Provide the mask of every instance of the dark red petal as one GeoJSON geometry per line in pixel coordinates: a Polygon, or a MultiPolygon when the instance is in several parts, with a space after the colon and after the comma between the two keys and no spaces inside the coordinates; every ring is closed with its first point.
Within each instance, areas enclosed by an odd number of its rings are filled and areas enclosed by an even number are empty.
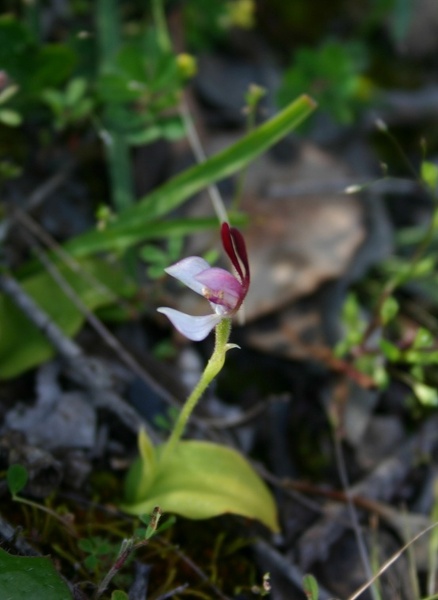
{"type": "Polygon", "coordinates": [[[244,268],[244,274],[243,279],[248,281],[249,285],[250,273],[249,261],[248,259],[245,240],[239,230],[235,228],[231,228],[230,231],[233,241],[235,249],[240,260],[244,268]]]}
{"type": "Polygon", "coordinates": [[[243,278],[243,273],[240,264],[236,255],[231,234],[230,227],[228,223],[224,222],[221,227],[221,234],[223,246],[232,263],[239,275],[242,280],[243,278]]]}
{"type": "Polygon", "coordinates": [[[230,228],[229,224],[225,222],[221,227],[221,233],[223,246],[233,265],[241,279],[243,287],[247,290],[249,286],[250,278],[250,274],[249,263],[244,239],[241,233],[235,228],[230,228]]]}

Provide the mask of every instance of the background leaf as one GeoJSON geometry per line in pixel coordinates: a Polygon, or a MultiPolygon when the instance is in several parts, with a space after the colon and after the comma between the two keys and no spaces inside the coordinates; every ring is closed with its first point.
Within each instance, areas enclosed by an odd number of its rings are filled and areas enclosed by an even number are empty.
{"type": "Polygon", "coordinates": [[[72,597],[67,586],[60,577],[54,568],[52,563],[48,558],[32,557],[26,557],[12,556],[0,548],[0,598],[3,600],[23,600],[25,597],[33,600],[71,600],[72,597]]]}
{"type": "Polygon", "coordinates": [[[25,486],[27,482],[28,478],[28,473],[25,467],[19,464],[15,464],[10,466],[7,471],[7,482],[10,493],[14,496],[20,492],[25,486]]]}

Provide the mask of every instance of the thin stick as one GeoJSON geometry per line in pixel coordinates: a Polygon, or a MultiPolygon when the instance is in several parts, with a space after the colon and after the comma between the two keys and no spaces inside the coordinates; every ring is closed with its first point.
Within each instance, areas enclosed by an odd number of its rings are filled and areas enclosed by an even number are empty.
{"type": "Polygon", "coordinates": [[[375,582],[408,548],[425,534],[433,529],[438,526],[438,522],[436,522],[426,528],[416,535],[400,549],[396,552],[386,561],[375,575],[368,581],[354,592],[347,600],[355,600],[375,582]]]}
{"type": "MultiPolygon", "coordinates": [[[[340,441],[339,430],[334,430],[334,442],[336,462],[340,479],[345,495],[347,502],[347,507],[351,522],[351,525],[355,536],[360,558],[367,578],[370,579],[372,576],[372,572],[365,542],[362,533],[355,506],[353,502],[351,491],[348,479],[347,471],[340,441]]],[[[374,600],[378,600],[379,596],[377,591],[373,585],[370,590],[374,600]]]]}
{"type": "Polygon", "coordinates": [[[0,274],[0,288],[28,318],[48,340],[60,355],[67,359],[75,359],[81,356],[82,352],[80,348],[61,331],[61,330],[21,287],[13,277],[5,274],[0,274]]]}
{"type": "Polygon", "coordinates": [[[70,254],[45,230],[30,216],[20,209],[16,209],[14,216],[20,224],[24,227],[43,244],[50,250],[56,254],[73,273],[81,275],[85,281],[97,289],[103,292],[116,303],[122,304],[119,297],[109,288],[100,281],[93,275],[81,266],[81,264],[70,254]]]}
{"type": "MultiPolygon", "coordinates": [[[[180,107],[180,114],[185,126],[187,137],[193,153],[198,163],[203,163],[206,159],[206,155],[204,151],[199,137],[190,114],[189,109],[186,102],[183,100],[180,107]]],[[[207,189],[211,199],[212,204],[220,223],[228,222],[228,215],[221,195],[216,185],[210,185],[207,189]]]]}
{"type": "Polygon", "coordinates": [[[199,566],[191,559],[181,550],[176,546],[167,542],[168,541],[157,536],[156,541],[160,543],[160,545],[174,552],[200,579],[204,583],[222,600],[230,600],[230,598],[223,593],[209,578],[199,566]]]}

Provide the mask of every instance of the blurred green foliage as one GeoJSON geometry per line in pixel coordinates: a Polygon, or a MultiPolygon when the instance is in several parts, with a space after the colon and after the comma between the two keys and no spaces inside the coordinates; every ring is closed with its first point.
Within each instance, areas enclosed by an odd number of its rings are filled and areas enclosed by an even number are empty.
{"type": "Polygon", "coordinates": [[[249,29],[253,27],[256,21],[255,17],[256,7],[255,0],[190,0],[190,2],[185,2],[183,7],[184,29],[188,46],[191,50],[198,51],[210,49],[224,41],[228,31],[233,28],[249,29]]]}
{"type": "Polygon", "coordinates": [[[301,90],[308,90],[317,101],[321,110],[325,110],[337,121],[344,124],[350,124],[370,99],[372,92],[372,85],[365,73],[368,63],[367,50],[365,45],[361,42],[349,43],[343,43],[336,41],[327,41],[321,45],[315,48],[306,47],[300,48],[295,52],[291,67],[284,72],[281,86],[278,92],[278,99],[281,106],[285,105],[301,90]]]}
{"type": "Polygon", "coordinates": [[[51,43],[40,44],[34,37],[27,26],[11,15],[0,16],[0,64],[9,81],[19,87],[12,101],[18,110],[29,111],[35,108],[35,104],[41,102],[41,91],[51,87],[56,87],[64,83],[73,72],[77,58],[72,48],[65,44],[51,43]]]}
{"type": "Polygon", "coordinates": [[[335,355],[346,360],[360,372],[369,376],[376,386],[385,389],[395,378],[408,385],[420,406],[438,408],[438,350],[436,335],[438,330],[433,312],[438,304],[438,276],[436,271],[438,244],[438,165],[423,158],[418,169],[417,182],[430,197],[432,204],[432,213],[427,223],[423,226],[403,232],[397,238],[397,254],[389,257],[379,265],[379,283],[371,281],[373,302],[371,309],[354,293],[349,294],[344,304],[342,314],[343,334],[335,349],[335,355]],[[419,316],[406,314],[404,310],[404,302],[413,291],[434,308],[431,313],[426,309],[420,309],[419,316]]]}

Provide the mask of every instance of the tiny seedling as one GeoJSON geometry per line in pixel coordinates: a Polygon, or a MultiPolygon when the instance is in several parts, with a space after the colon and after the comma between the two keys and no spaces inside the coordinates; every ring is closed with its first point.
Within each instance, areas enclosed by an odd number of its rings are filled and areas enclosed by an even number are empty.
{"type": "Polygon", "coordinates": [[[28,479],[28,473],[25,467],[19,464],[15,464],[10,466],[7,471],[7,475],[6,477],[9,490],[14,500],[21,500],[17,496],[25,487],[27,483],[28,479]]]}
{"type": "Polygon", "coordinates": [[[33,501],[27,498],[23,498],[20,494],[25,488],[28,481],[28,474],[27,470],[24,466],[17,464],[13,465],[10,465],[7,471],[6,478],[8,488],[14,501],[27,505],[47,513],[60,522],[69,529],[71,530],[71,523],[69,519],[59,514],[55,511],[48,507],[33,501]]]}
{"type": "Polygon", "coordinates": [[[306,574],[303,579],[303,590],[308,600],[318,600],[319,596],[319,590],[317,581],[314,576],[310,574],[306,574]]]}

